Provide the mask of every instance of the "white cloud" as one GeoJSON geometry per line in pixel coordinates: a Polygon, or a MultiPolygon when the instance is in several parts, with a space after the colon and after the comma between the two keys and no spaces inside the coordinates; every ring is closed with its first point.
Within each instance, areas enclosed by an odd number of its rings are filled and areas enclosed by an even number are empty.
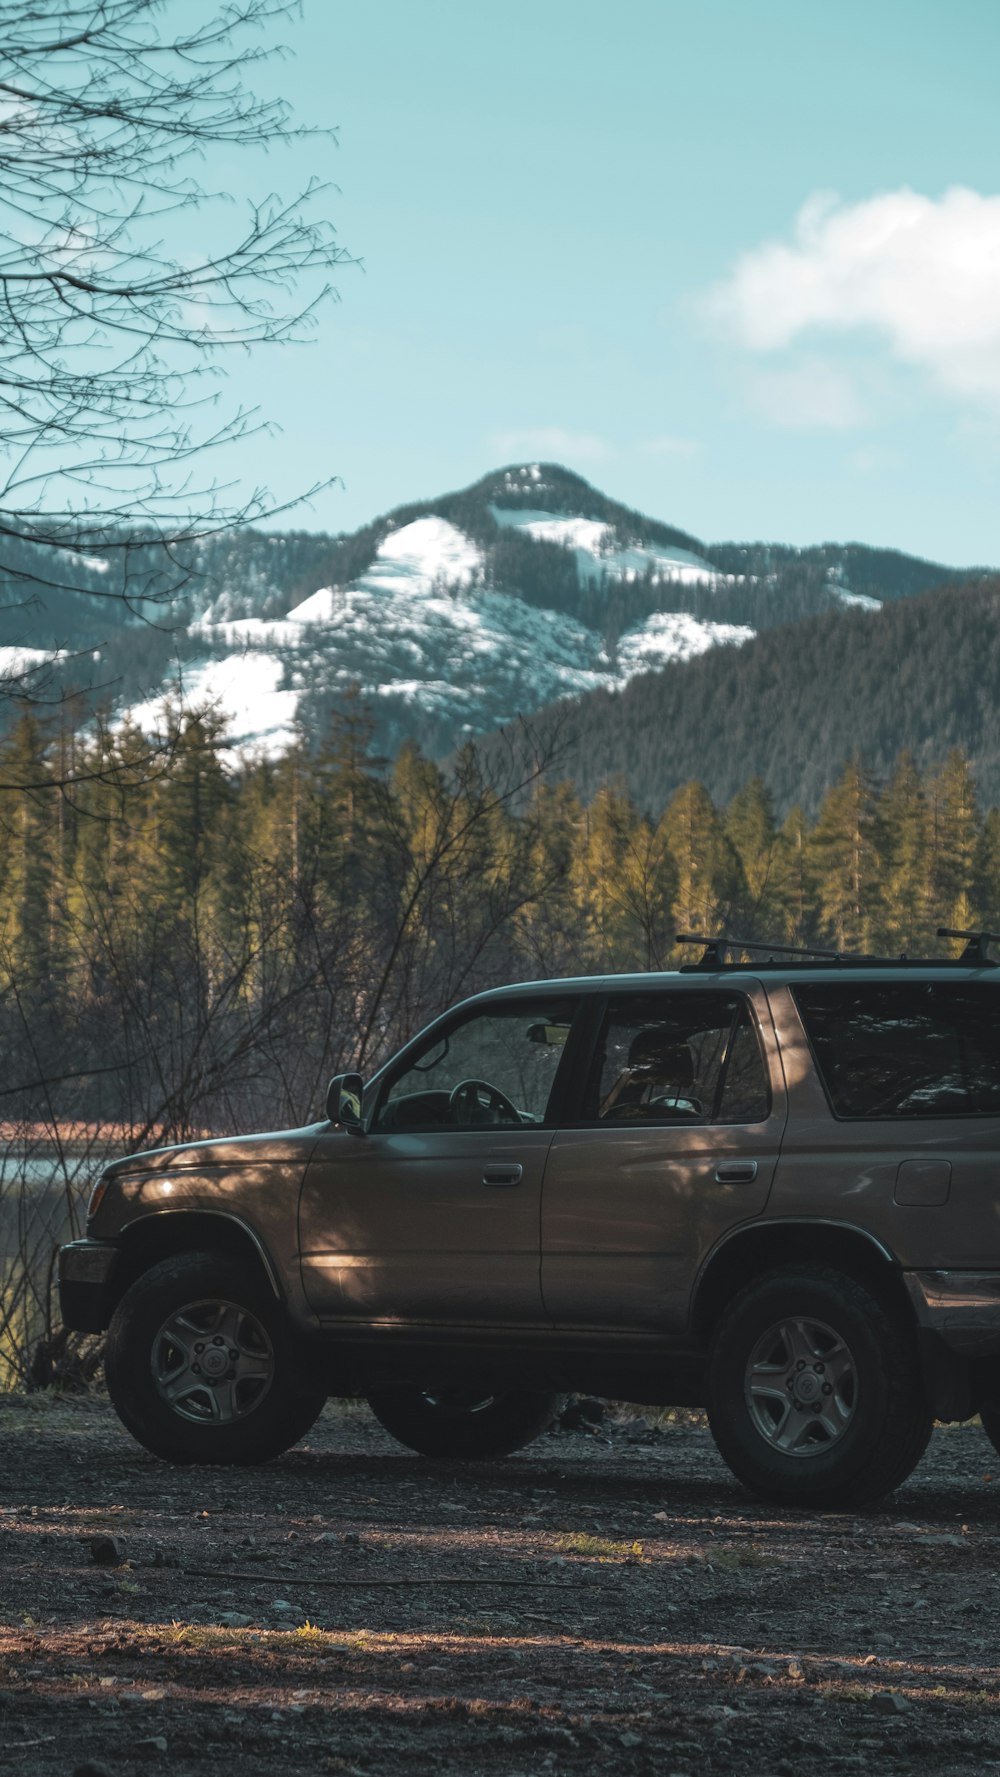
{"type": "Polygon", "coordinates": [[[537,459],[552,461],[603,461],[611,454],[605,441],[595,434],[587,432],[578,432],[558,427],[540,427],[493,432],[488,442],[491,449],[504,460],[537,459]]]}
{"type": "Polygon", "coordinates": [[[950,394],[994,405],[1000,402],[1000,196],[984,196],[965,187],[953,187],[936,200],[904,188],[850,206],[822,193],[810,199],[796,218],[792,242],[768,241],[738,260],[729,276],[706,295],[707,310],[741,346],[754,353],[776,353],[794,346],[804,334],[872,334],[886,340],[896,361],[922,369],[950,394]]]}

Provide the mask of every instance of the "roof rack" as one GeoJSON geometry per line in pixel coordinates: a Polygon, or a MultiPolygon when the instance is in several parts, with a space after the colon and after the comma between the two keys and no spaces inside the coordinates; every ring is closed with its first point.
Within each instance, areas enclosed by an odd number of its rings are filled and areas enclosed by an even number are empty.
{"type": "Polygon", "coordinates": [[[995,943],[1000,944],[1000,935],[984,931],[970,932],[941,926],[937,928],[937,937],[942,938],[961,939],[966,941],[966,948],[957,960],[967,965],[996,966],[987,953],[989,944],[995,943]]]}
{"type": "Polygon", "coordinates": [[[703,946],[702,954],[696,963],[681,964],[682,972],[713,972],[747,967],[738,961],[727,960],[735,953],[749,952],[759,954],[758,967],[780,960],[786,968],[873,967],[919,968],[936,967],[998,967],[987,951],[990,943],[1000,944],[1000,935],[987,932],[973,933],[938,927],[937,937],[965,939],[967,945],[960,957],[912,957],[905,954],[888,956],[865,953],[848,953],[816,947],[796,947],[728,936],[682,933],[676,935],[676,944],[703,946]]]}
{"type": "Polygon", "coordinates": [[[676,944],[704,945],[704,952],[697,964],[684,966],[688,968],[715,969],[727,966],[724,953],[748,951],[766,952],[770,956],[809,958],[832,961],[844,960],[840,953],[831,950],[808,947],[793,947],[762,941],[749,940],[724,936],[710,938],[700,934],[678,933],[675,939],[676,944]]]}

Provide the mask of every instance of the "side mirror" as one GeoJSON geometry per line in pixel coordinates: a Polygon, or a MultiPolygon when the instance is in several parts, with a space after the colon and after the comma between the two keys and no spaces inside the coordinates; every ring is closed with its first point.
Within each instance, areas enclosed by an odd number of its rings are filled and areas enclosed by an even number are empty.
{"type": "Polygon", "coordinates": [[[326,1112],[329,1120],[357,1136],[364,1136],[365,1130],[362,1116],[363,1078],[358,1074],[348,1073],[336,1076],[331,1080],[327,1091],[326,1112]]]}
{"type": "Polygon", "coordinates": [[[568,1039],[570,1028],[569,1023],[559,1022],[538,1022],[530,1025],[526,1031],[527,1040],[533,1043],[559,1047],[564,1047],[568,1039]]]}

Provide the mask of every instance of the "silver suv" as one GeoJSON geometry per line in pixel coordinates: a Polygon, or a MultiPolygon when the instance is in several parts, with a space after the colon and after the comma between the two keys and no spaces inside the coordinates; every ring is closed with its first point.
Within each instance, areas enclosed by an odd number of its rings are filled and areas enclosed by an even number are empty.
{"type": "Polygon", "coordinates": [[[858,1505],[899,1485],[922,1456],[934,1419],[982,1418],[1000,1449],[1000,1397],[1000,975],[979,935],[959,962],[887,963],[769,954],[760,967],[726,962],[728,939],[709,944],[700,962],[673,973],[560,980],[507,987],[469,999],[430,1025],[366,1083],[348,1074],[331,1082],[327,1121],[292,1131],[186,1144],[116,1161],[95,1186],[85,1238],[60,1250],[61,1308],[68,1327],[107,1332],[106,1377],[120,1419],[148,1449],[173,1462],[248,1463],[271,1458],[305,1435],[328,1395],[364,1395],[391,1434],[428,1457],[496,1457],[521,1447],[550,1424],[564,1390],[654,1403],[705,1406],[720,1453],[755,1493],[784,1503],[858,1505]]]}

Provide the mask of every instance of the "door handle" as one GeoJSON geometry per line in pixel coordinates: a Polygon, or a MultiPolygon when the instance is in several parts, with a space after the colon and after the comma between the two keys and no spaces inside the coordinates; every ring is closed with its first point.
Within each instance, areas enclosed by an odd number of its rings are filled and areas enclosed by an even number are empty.
{"type": "Polygon", "coordinates": [[[516,1185],[521,1181],[523,1169],[520,1164],[489,1166],[485,1169],[482,1181],[485,1186],[494,1187],[508,1187],[516,1185]]]}
{"type": "Polygon", "coordinates": [[[752,1182],[756,1179],[758,1168],[757,1160],[720,1163],[715,1172],[715,1181],[720,1184],[747,1184],[752,1182]]]}

